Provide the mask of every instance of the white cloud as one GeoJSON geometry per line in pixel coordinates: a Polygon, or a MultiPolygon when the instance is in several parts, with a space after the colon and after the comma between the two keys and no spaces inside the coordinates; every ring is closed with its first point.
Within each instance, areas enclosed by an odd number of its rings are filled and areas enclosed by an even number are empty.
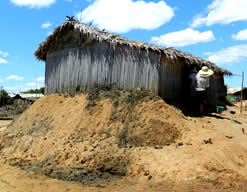
{"type": "Polygon", "coordinates": [[[175,32],[169,33],[162,35],[159,37],[152,37],[151,42],[157,44],[169,47],[183,47],[189,45],[195,44],[203,42],[207,42],[215,40],[215,38],[213,32],[211,31],[200,32],[192,29],[191,28],[187,28],[187,29],[175,32]]]}
{"type": "Polygon", "coordinates": [[[5,90],[9,91],[18,90],[20,88],[16,86],[14,87],[4,87],[5,90]]]}
{"type": "Polygon", "coordinates": [[[31,82],[29,83],[27,83],[25,89],[24,87],[25,90],[34,89],[40,89],[40,88],[45,86],[41,83],[31,82]]]}
{"type": "Polygon", "coordinates": [[[7,77],[7,80],[13,80],[20,81],[24,79],[25,78],[15,75],[11,75],[7,77]]]}
{"type": "Polygon", "coordinates": [[[241,61],[246,58],[247,58],[247,44],[243,44],[243,45],[232,46],[221,50],[217,52],[213,53],[212,52],[206,53],[205,54],[209,56],[208,59],[209,60],[216,64],[221,65],[226,64],[231,65],[234,63],[240,62],[241,61]]]}
{"type": "Polygon", "coordinates": [[[57,1],[55,0],[10,0],[12,3],[18,6],[26,6],[32,8],[39,8],[48,7],[57,1]]]}
{"type": "Polygon", "coordinates": [[[44,82],[45,78],[43,77],[39,77],[34,80],[36,81],[31,82],[26,84],[26,87],[27,85],[29,89],[34,89],[38,88],[38,89],[44,86],[44,82]]]}
{"type": "Polygon", "coordinates": [[[8,55],[8,53],[6,52],[4,52],[0,50],[0,55],[4,56],[2,57],[7,57],[8,55]]]}
{"type": "Polygon", "coordinates": [[[37,82],[44,82],[45,78],[43,77],[39,77],[35,79],[37,82]]]}
{"type": "MultiPolygon", "coordinates": [[[[30,85],[32,86],[28,85],[20,85],[16,86],[10,87],[5,87],[3,88],[9,92],[19,92],[26,91],[32,89],[36,89],[36,85],[30,85]]],[[[37,84],[37,89],[39,89],[44,86],[37,84]]]]}
{"type": "Polygon", "coordinates": [[[28,83],[25,85],[30,86],[34,87],[36,84],[35,82],[34,82],[30,82],[32,83],[28,83]]]}
{"type": "Polygon", "coordinates": [[[8,61],[2,58],[0,58],[0,64],[7,64],[8,62],[8,61]]]}
{"type": "Polygon", "coordinates": [[[49,28],[52,24],[49,22],[47,22],[43,24],[42,23],[41,28],[45,29],[49,28]]]}
{"type": "Polygon", "coordinates": [[[236,34],[233,34],[232,37],[233,39],[238,40],[247,40],[247,29],[240,31],[236,34]]]}
{"type": "Polygon", "coordinates": [[[76,14],[80,21],[87,23],[91,22],[99,28],[108,30],[114,32],[125,33],[133,29],[140,29],[151,30],[157,28],[170,21],[174,14],[174,10],[170,7],[163,1],[156,2],[146,2],[142,0],[137,1],[129,0],[118,0],[116,3],[116,0],[95,0],[93,3],[80,13],[76,14]]]}
{"type": "Polygon", "coordinates": [[[192,27],[198,27],[202,25],[210,26],[216,24],[227,24],[238,21],[246,21],[247,19],[247,13],[246,15],[247,9],[247,1],[245,0],[214,0],[208,7],[208,15],[204,17],[205,16],[200,15],[198,16],[193,20],[192,27]]]}

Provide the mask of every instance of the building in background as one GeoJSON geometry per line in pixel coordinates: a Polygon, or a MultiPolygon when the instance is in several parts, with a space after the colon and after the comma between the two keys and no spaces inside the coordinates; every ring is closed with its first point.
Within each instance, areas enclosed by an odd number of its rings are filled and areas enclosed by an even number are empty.
{"type": "Polygon", "coordinates": [[[27,106],[32,104],[33,103],[38,99],[40,99],[38,98],[45,96],[42,94],[29,94],[21,93],[15,94],[11,93],[10,95],[9,93],[9,96],[11,99],[12,104],[17,105],[27,106]]]}

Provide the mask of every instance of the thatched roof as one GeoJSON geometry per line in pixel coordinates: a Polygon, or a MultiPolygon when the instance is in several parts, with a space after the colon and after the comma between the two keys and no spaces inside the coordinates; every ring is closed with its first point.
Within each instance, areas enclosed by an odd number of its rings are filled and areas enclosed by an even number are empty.
{"type": "Polygon", "coordinates": [[[77,31],[85,35],[92,40],[109,42],[116,45],[120,44],[123,45],[132,47],[134,49],[143,49],[150,50],[164,54],[172,60],[182,59],[186,64],[191,65],[197,64],[200,68],[205,65],[214,70],[214,72],[223,74],[232,75],[230,71],[218,67],[213,63],[204,59],[197,57],[191,55],[191,54],[183,52],[173,48],[169,48],[161,47],[156,45],[152,45],[141,42],[130,40],[115,34],[109,33],[92,27],[74,20],[69,20],[64,22],[61,26],[57,27],[53,33],[49,36],[47,38],[39,47],[34,53],[36,57],[40,60],[46,60],[47,53],[51,46],[55,44],[57,40],[67,32],[70,31],[77,31]]]}

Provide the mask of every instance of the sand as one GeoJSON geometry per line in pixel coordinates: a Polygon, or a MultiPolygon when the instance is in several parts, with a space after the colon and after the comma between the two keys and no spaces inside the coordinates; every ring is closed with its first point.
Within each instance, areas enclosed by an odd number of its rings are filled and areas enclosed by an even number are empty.
{"type": "MultiPolygon", "coordinates": [[[[192,189],[203,191],[210,189],[214,191],[246,191],[247,166],[247,135],[243,130],[247,129],[247,111],[241,116],[237,107],[232,108],[238,111],[233,115],[226,111],[220,116],[216,114],[204,117],[186,117],[177,109],[167,104],[157,96],[149,92],[138,91],[130,92],[114,90],[115,91],[96,91],[85,94],[80,94],[73,97],[61,95],[50,95],[38,100],[6,129],[0,132],[0,155],[6,170],[12,169],[16,172],[20,168],[33,174],[37,174],[37,182],[43,175],[61,180],[72,181],[83,185],[90,191],[161,191],[174,189],[184,191],[193,191],[192,189]],[[12,167],[5,165],[9,163],[12,167]]],[[[57,181],[58,188],[62,183],[57,181]]],[[[47,182],[51,180],[46,177],[47,182]]]]}
{"type": "Polygon", "coordinates": [[[12,120],[0,120],[0,132],[6,129],[8,126],[9,125],[11,124],[12,120]]]}

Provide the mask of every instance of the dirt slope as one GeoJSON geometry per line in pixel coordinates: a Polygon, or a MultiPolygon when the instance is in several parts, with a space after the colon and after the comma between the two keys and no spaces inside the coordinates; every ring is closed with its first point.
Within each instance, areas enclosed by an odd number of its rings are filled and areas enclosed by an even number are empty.
{"type": "MultiPolygon", "coordinates": [[[[88,95],[81,94],[74,97],[67,97],[56,95],[50,95],[39,100],[31,107],[6,130],[2,132],[1,142],[1,153],[9,159],[13,159],[17,165],[22,166],[29,164],[37,168],[43,167],[70,168],[84,168],[92,172],[97,173],[96,176],[101,175],[97,171],[105,172],[118,175],[127,175],[128,169],[130,152],[129,148],[145,146],[168,145],[174,142],[181,134],[181,128],[183,128],[183,122],[176,122],[177,114],[173,109],[157,97],[148,92],[136,91],[138,92],[112,91],[113,92],[103,91],[100,92],[96,90],[88,95]]],[[[65,170],[58,170],[60,175],[65,170]]],[[[94,174],[89,176],[95,177],[94,174]]],[[[48,172],[45,168],[44,172],[48,172]]]]}
{"type": "Polygon", "coordinates": [[[139,182],[150,182],[158,184],[164,183],[190,185],[194,183],[206,188],[210,186],[227,189],[234,187],[239,189],[239,185],[234,186],[236,182],[245,183],[247,178],[247,135],[242,130],[247,127],[246,115],[232,115],[227,112],[222,116],[216,116],[200,118],[186,117],[176,109],[170,106],[158,97],[149,92],[138,91],[132,92],[114,90],[110,91],[100,91],[96,90],[88,94],[82,94],[71,97],[59,95],[51,95],[40,99],[36,102],[6,129],[0,132],[0,152],[5,161],[14,166],[20,167],[25,170],[42,173],[53,178],[70,181],[74,181],[86,184],[102,184],[118,180],[125,176],[139,182]]]}

